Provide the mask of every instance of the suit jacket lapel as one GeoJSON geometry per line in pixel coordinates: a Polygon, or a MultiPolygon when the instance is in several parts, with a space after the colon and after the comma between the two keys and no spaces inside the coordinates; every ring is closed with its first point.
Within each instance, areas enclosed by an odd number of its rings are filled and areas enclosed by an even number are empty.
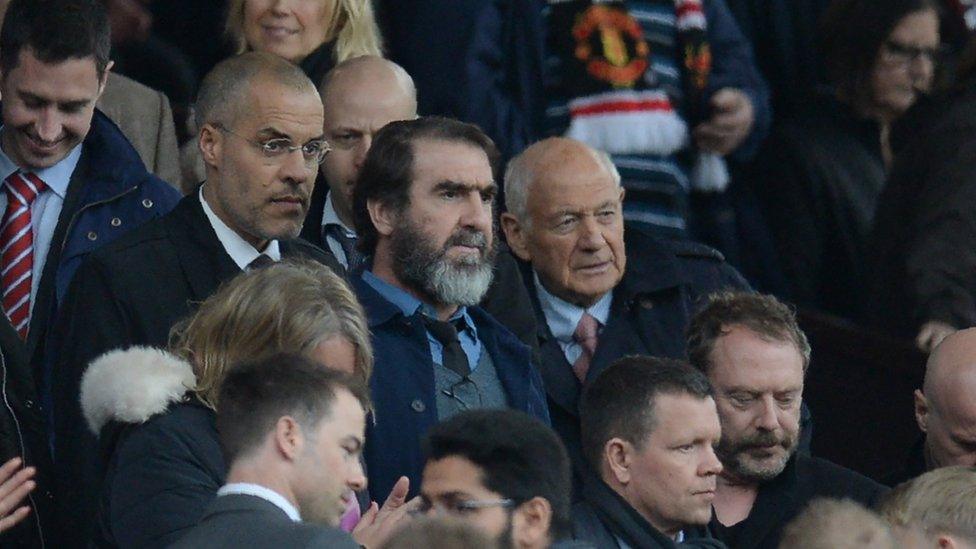
{"type": "Polygon", "coordinates": [[[564,409],[574,417],[579,417],[578,406],[580,394],[580,385],[557,340],[551,333],[540,304],[534,284],[530,283],[527,286],[537,320],[536,327],[540,356],[540,371],[548,397],[555,403],[564,409]]]}
{"type": "Polygon", "coordinates": [[[181,267],[191,290],[191,300],[201,301],[212,295],[222,281],[229,279],[240,273],[240,269],[226,252],[204,212],[196,191],[181,200],[167,220],[167,230],[174,241],[178,243],[177,250],[181,267]]]}

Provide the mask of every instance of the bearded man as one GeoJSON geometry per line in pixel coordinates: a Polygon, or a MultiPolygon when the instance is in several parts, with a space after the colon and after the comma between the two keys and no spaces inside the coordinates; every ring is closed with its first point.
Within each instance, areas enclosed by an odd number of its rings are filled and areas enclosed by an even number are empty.
{"type": "Polygon", "coordinates": [[[490,139],[475,126],[435,116],[390,123],[376,134],[354,190],[354,218],[360,251],[368,256],[366,269],[351,282],[368,316],[375,356],[375,368],[370,382],[375,414],[368,428],[365,456],[371,492],[387,493],[402,474],[411,478],[411,493],[416,493],[424,463],[420,441],[431,426],[464,410],[486,408],[511,408],[526,412],[550,423],[541,378],[531,364],[531,349],[477,305],[491,284],[496,244],[493,227],[493,204],[499,177],[499,153],[490,139]]]}
{"type": "Polygon", "coordinates": [[[886,489],[872,480],[824,460],[797,453],[804,376],[810,361],[810,346],[791,309],[772,296],[728,292],[710,296],[708,303],[691,320],[688,330],[688,356],[691,363],[707,375],[713,388],[722,432],[716,452],[724,467],[717,481],[710,528],[713,534],[728,546],[743,549],[778,548],[783,529],[811,500],[821,497],[850,499],[867,506],[874,506],[886,489]]]}

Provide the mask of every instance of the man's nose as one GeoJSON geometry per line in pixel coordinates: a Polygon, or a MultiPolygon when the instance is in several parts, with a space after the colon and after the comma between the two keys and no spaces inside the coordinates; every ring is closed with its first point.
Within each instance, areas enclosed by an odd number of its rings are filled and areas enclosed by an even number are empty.
{"type": "Polygon", "coordinates": [[[354,159],[353,157],[354,167],[357,172],[362,168],[371,146],[372,137],[369,135],[364,135],[361,141],[357,146],[354,153],[354,159]]]}
{"type": "Polygon", "coordinates": [[[55,141],[60,138],[63,130],[63,122],[60,115],[52,108],[43,110],[35,125],[35,132],[42,141],[51,142],[55,141]]]}
{"type": "Polygon", "coordinates": [[[314,162],[310,163],[305,157],[301,149],[288,152],[282,155],[280,162],[279,175],[283,179],[299,183],[307,182],[314,177],[318,167],[314,162]]]}
{"type": "Polygon", "coordinates": [[[580,224],[580,228],[581,234],[579,239],[579,243],[582,248],[589,250],[597,250],[603,248],[607,242],[603,233],[603,229],[594,216],[585,216],[580,224]]]}
{"type": "Polygon", "coordinates": [[[776,430],[779,426],[779,420],[776,403],[773,397],[771,396],[765,398],[761,398],[758,404],[760,408],[754,424],[759,428],[771,431],[776,430]]]}
{"type": "Polygon", "coordinates": [[[701,476],[711,476],[720,474],[723,469],[723,466],[721,462],[718,458],[713,448],[709,447],[706,451],[700,468],[701,476]]]}
{"type": "Polygon", "coordinates": [[[350,476],[347,485],[352,491],[361,491],[365,489],[367,485],[367,481],[361,461],[357,459],[355,465],[351,466],[350,476]]]}

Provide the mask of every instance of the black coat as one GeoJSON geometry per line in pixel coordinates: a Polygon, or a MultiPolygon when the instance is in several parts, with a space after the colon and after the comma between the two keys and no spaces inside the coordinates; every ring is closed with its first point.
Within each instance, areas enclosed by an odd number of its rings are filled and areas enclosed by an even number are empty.
{"type": "MultiPolygon", "coordinates": [[[[92,254],[79,269],[68,292],[55,332],[56,367],[54,376],[55,428],[55,460],[58,472],[58,498],[64,497],[61,516],[73,539],[82,540],[91,534],[99,475],[96,469],[95,437],[89,432],[81,413],[78,398],[81,377],[91,360],[110,350],[135,345],[166,347],[170,328],[216,290],[219,284],[242,272],[223,248],[203,211],[198,192],[183,198],[172,212],[130,233],[92,254]]],[[[341,268],[332,258],[306,242],[297,240],[279,242],[283,257],[304,256],[318,261],[340,272],[341,268]]]]}
{"type": "MultiPolygon", "coordinates": [[[[623,279],[614,289],[609,321],[602,331],[587,377],[589,383],[617,358],[635,354],[679,358],[685,357],[685,329],[701,300],[710,293],[721,290],[749,289],[749,285],[734,268],[728,265],[720,253],[706,246],[687,241],[661,239],[629,227],[626,232],[627,265],[623,279]]],[[[545,384],[552,425],[566,445],[578,476],[579,468],[583,463],[580,442],[578,405],[581,394],[581,386],[557,341],[550,332],[539,302],[530,267],[525,264],[523,274],[535,308],[541,372],[545,384]]]]}
{"type": "Polygon", "coordinates": [[[899,336],[913,339],[922,324],[930,320],[938,320],[960,328],[976,326],[976,168],[976,80],[972,80],[961,90],[918,106],[911,114],[923,119],[913,126],[910,138],[892,142],[896,157],[888,183],[879,200],[872,238],[873,265],[868,316],[873,323],[899,336]]]}
{"type": "Polygon", "coordinates": [[[801,512],[810,501],[820,497],[850,499],[867,507],[875,507],[881,497],[887,492],[887,488],[863,476],[822,459],[797,454],[790,460],[782,473],[773,480],[762,485],[749,516],[733,527],[734,533],[723,527],[713,515],[710,527],[715,536],[734,549],[778,549],[784,526],[801,512]]]}

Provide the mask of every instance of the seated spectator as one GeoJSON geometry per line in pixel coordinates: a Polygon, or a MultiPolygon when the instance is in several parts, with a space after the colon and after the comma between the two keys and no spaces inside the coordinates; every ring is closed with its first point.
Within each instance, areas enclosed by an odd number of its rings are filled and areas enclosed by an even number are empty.
{"type": "Polygon", "coordinates": [[[951,466],[928,472],[896,488],[883,500],[881,512],[899,534],[903,547],[914,549],[969,549],[976,546],[976,468],[961,466],[951,466]]]}
{"type": "Polygon", "coordinates": [[[731,547],[778,548],[784,526],[816,497],[848,498],[867,506],[873,506],[886,489],[865,477],[826,461],[797,452],[805,372],[810,360],[810,346],[793,313],[787,306],[770,296],[740,293],[716,294],[692,319],[688,329],[688,356],[691,363],[707,375],[713,387],[722,429],[722,436],[717,451],[724,467],[717,484],[711,525],[717,537],[731,547]]]}
{"type": "MultiPolygon", "coordinates": [[[[320,250],[296,238],[302,226],[317,167],[329,148],[322,137],[322,105],[314,86],[300,70],[274,55],[251,53],[222,62],[205,78],[196,107],[200,127],[199,145],[207,165],[207,182],[182,200],[171,213],[100,250],[80,267],[75,282],[68,290],[50,351],[56,364],[53,382],[56,406],[54,410],[55,454],[64,497],[71,503],[61,514],[76,532],[85,532],[94,522],[93,517],[80,514],[94,508],[95,486],[95,441],[84,422],[78,400],[80,378],[90,361],[109,350],[135,345],[166,346],[170,327],[216,290],[219,284],[257,263],[276,261],[284,257],[306,257],[341,268],[320,250]]],[[[153,204],[146,198],[140,208],[153,204]]]]}
{"type": "Polygon", "coordinates": [[[943,340],[930,356],[926,365],[923,388],[915,391],[915,417],[924,437],[911,449],[904,470],[887,480],[888,486],[894,486],[936,468],[955,465],[976,466],[976,401],[973,397],[976,392],[976,329],[968,329],[956,333],[943,340]]]}
{"type": "Polygon", "coordinates": [[[270,548],[289,547],[320,548],[356,548],[361,546],[337,528],[351,492],[365,488],[366,480],[359,457],[364,441],[365,420],[368,397],[360,384],[348,384],[341,375],[300,356],[276,354],[265,359],[232,367],[218,390],[217,430],[228,468],[227,479],[198,525],[186,532],[174,548],[270,548]]]}
{"type": "MultiPolygon", "coordinates": [[[[404,70],[394,63],[375,56],[362,56],[342,62],[327,75],[320,89],[324,108],[325,136],[334,150],[323,161],[319,177],[312,194],[307,218],[301,236],[334,256],[349,271],[358,271],[364,263],[364,256],[355,248],[358,239],[354,229],[352,197],[355,183],[376,132],[391,121],[417,119],[417,98],[412,79],[404,70]]],[[[480,304],[529,346],[535,346],[535,323],[528,296],[511,253],[504,244],[499,243],[493,280],[480,304]]]]}
{"type": "Polygon", "coordinates": [[[758,71],[751,49],[723,0],[685,0],[678,2],[659,2],[647,0],[577,1],[547,0],[545,135],[566,135],[612,155],[613,163],[620,169],[627,195],[623,210],[625,219],[652,227],[657,232],[685,234],[688,227],[691,191],[712,194],[725,189],[729,179],[724,156],[740,161],[752,158],[768,131],[771,116],[766,86],[758,71]]]}
{"type": "Polygon", "coordinates": [[[427,117],[390,123],[377,133],[354,190],[354,214],[359,250],[370,257],[368,267],[350,281],[367,313],[376,360],[371,386],[376,418],[368,427],[365,455],[371,488],[378,493],[388,492],[401,474],[409,477],[414,491],[419,483],[423,461],[419,442],[429,428],[463,410],[483,408],[513,408],[549,422],[541,378],[531,362],[531,350],[482,308],[477,308],[492,280],[496,241],[493,226],[493,201],[500,178],[497,149],[477,127],[445,118],[427,117]]]}
{"type": "Polygon", "coordinates": [[[905,339],[914,338],[921,349],[929,352],[947,335],[958,329],[976,326],[976,255],[970,253],[976,240],[976,225],[971,214],[976,203],[976,152],[976,55],[975,39],[970,44],[960,68],[957,84],[918,109],[920,121],[912,126],[912,131],[900,132],[902,139],[893,140],[896,156],[888,182],[878,201],[871,243],[871,271],[868,318],[871,323],[905,339]]]}
{"type": "Polygon", "coordinates": [[[345,284],[324,266],[309,262],[276,264],[239,275],[206,300],[194,316],[174,327],[171,348],[175,356],[142,347],[110,353],[93,362],[82,383],[82,405],[91,429],[99,434],[106,470],[99,512],[99,544],[123,547],[166,547],[197,522],[225,479],[227,466],[220,452],[214,419],[221,385],[232,365],[245,360],[258,360],[279,352],[301,353],[326,367],[346,373],[363,385],[369,380],[372,360],[368,332],[362,310],[345,284]]]}
{"type": "Polygon", "coordinates": [[[821,32],[830,90],[808,106],[807,112],[778,126],[757,163],[756,189],[776,244],[792,300],[801,306],[857,320],[863,317],[867,284],[868,239],[875,209],[892,157],[888,140],[892,123],[931,87],[939,44],[939,26],[934,0],[835,0],[825,13],[821,32]]]}
{"type": "Polygon", "coordinates": [[[601,548],[675,548],[682,542],[705,547],[725,547],[714,542],[703,528],[711,516],[717,476],[723,468],[713,449],[722,434],[711,388],[704,375],[682,362],[671,359],[632,356],[618,360],[597,377],[584,393],[581,405],[583,449],[591,468],[584,477],[583,501],[574,506],[574,537],[588,541],[601,548]]]}
{"type": "Polygon", "coordinates": [[[496,544],[485,532],[468,522],[458,519],[438,518],[422,518],[413,520],[396,531],[380,549],[414,549],[418,548],[435,549],[472,549],[476,548],[491,549],[502,549],[508,546],[496,544]]]}
{"type": "Polygon", "coordinates": [[[570,464],[564,448],[553,431],[534,418],[515,411],[483,410],[462,413],[431,429],[424,444],[426,460],[421,487],[420,510],[432,515],[448,515],[475,525],[491,536],[498,546],[522,549],[537,549],[578,546],[566,541],[570,536],[570,464]]]}
{"type": "Polygon", "coordinates": [[[823,498],[815,500],[784,528],[780,549],[897,549],[894,536],[886,523],[874,513],[858,504],[848,500],[839,500],[823,498]]]}
{"type": "Polygon", "coordinates": [[[553,424],[567,446],[575,467],[581,465],[578,404],[581,387],[621,356],[637,354],[678,358],[684,355],[683,334],[696,300],[720,289],[748,289],[747,283],[711,248],[686,241],[659,239],[633,227],[626,231],[622,213],[623,192],[619,174],[607,156],[578,141],[564,138],[551,138],[535,144],[510,162],[505,178],[507,211],[500,219],[513,253],[524,262],[523,276],[534,306],[541,357],[540,363],[553,424]]]}

